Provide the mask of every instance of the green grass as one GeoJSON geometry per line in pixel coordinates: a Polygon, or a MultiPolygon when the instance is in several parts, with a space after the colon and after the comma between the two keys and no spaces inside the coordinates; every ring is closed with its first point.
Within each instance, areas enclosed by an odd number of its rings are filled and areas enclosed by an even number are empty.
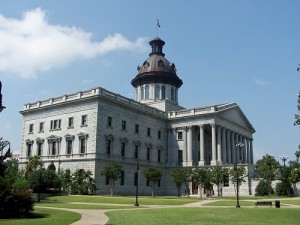
{"type": "MultiPolygon", "coordinates": [[[[134,205],[135,203],[135,197],[121,197],[99,196],[78,196],[71,195],[67,196],[54,196],[46,198],[46,200],[56,201],[61,202],[78,202],[99,203],[122,204],[129,204],[134,205]]],[[[196,202],[200,200],[198,199],[189,198],[167,197],[157,197],[153,198],[151,197],[143,196],[138,198],[138,201],[140,205],[181,205],[196,202]]]]}
{"type": "MultiPolygon", "coordinates": [[[[236,206],[236,201],[230,200],[226,200],[224,201],[220,200],[220,201],[208,203],[206,204],[203,205],[205,206],[236,206]]],[[[255,206],[255,202],[247,201],[240,201],[239,203],[241,207],[244,206],[255,206]]]]}
{"type": "Polygon", "coordinates": [[[40,202],[42,203],[38,203],[34,204],[37,206],[48,207],[60,208],[79,209],[95,209],[99,210],[110,209],[125,209],[134,208],[134,205],[130,206],[121,206],[123,205],[117,206],[106,205],[96,204],[88,204],[90,203],[84,204],[74,204],[68,203],[50,202],[40,202]]]}
{"type": "Polygon", "coordinates": [[[285,204],[300,205],[300,200],[290,200],[286,199],[288,200],[281,200],[279,201],[283,204],[285,204]]]}
{"type": "Polygon", "coordinates": [[[77,221],[81,218],[81,215],[78,213],[60,210],[49,209],[41,208],[35,208],[34,213],[34,218],[30,219],[18,219],[4,220],[0,220],[0,224],[3,225],[69,225],[77,221]]]}
{"type": "Polygon", "coordinates": [[[168,209],[155,209],[131,210],[108,212],[106,214],[109,218],[107,225],[186,225],[214,225],[218,224],[227,225],[264,225],[268,224],[277,225],[287,224],[292,225],[298,225],[300,220],[300,209],[255,208],[202,208],[170,208],[168,209]]]}

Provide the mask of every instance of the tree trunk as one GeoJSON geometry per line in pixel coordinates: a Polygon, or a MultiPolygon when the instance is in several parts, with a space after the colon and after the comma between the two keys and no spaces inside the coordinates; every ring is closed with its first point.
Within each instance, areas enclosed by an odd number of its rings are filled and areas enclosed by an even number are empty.
{"type": "Polygon", "coordinates": [[[177,189],[177,196],[180,197],[181,187],[181,183],[176,185],[177,189]]]}
{"type": "Polygon", "coordinates": [[[110,183],[111,184],[110,187],[110,193],[112,197],[114,194],[114,180],[111,180],[110,183]]]}

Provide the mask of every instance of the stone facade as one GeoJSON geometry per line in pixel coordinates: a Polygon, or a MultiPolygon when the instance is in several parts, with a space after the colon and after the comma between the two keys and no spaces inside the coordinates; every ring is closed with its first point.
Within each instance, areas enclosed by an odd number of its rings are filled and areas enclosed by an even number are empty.
{"type": "MultiPolygon", "coordinates": [[[[169,169],[176,167],[209,167],[219,165],[231,168],[235,162],[245,166],[249,174],[249,181],[243,184],[241,188],[241,195],[247,195],[252,194],[251,177],[253,171],[253,140],[252,135],[255,131],[253,127],[240,108],[236,103],[229,103],[190,109],[186,109],[178,104],[178,90],[182,82],[176,74],[175,65],[166,60],[161,50],[164,43],[161,39],[157,38],[151,41],[152,50],[149,59],[144,62],[142,67],[138,67],[138,75],[131,81],[136,90],[136,101],[99,87],[46,100],[26,104],[21,112],[23,116],[22,139],[22,146],[19,159],[20,165],[24,166],[30,156],[39,155],[45,167],[75,171],[77,169],[91,170],[95,178],[98,193],[109,193],[109,185],[107,185],[105,177],[100,176],[100,171],[111,162],[117,162],[123,166],[125,170],[124,177],[116,183],[116,194],[135,195],[134,176],[138,161],[140,166],[139,173],[139,193],[143,195],[150,194],[150,187],[147,187],[147,182],[142,174],[143,169],[149,167],[160,167],[165,170],[156,192],[162,195],[176,195],[175,185],[170,181],[169,169]],[[237,143],[243,143],[243,149],[237,148],[237,143]]],[[[234,195],[234,188],[231,183],[228,187],[224,187],[223,195],[234,195]]],[[[192,192],[196,194],[198,190],[194,189],[191,182],[192,192]]]]}

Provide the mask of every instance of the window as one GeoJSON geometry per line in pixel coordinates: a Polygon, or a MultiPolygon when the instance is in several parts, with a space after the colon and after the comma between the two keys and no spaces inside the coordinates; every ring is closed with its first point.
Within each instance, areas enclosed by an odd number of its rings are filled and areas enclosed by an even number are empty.
{"type": "Polygon", "coordinates": [[[81,126],[87,126],[87,115],[82,115],[81,120],[81,126]]]}
{"type": "Polygon", "coordinates": [[[160,87],[161,86],[157,85],[155,87],[155,98],[160,98],[160,87]]]}
{"type": "Polygon", "coordinates": [[[229,176],[226,172],[225,175],[223,182],[223,186],[225,187],[229,187],[229,176]]]}
{"type": "Polygon", "coordinates": [[[33,124],[29,124],[29,133],[33,133],[33,124]]]}
{"type": "Polygon", "coordinates": [[[143,101],[144,97],[144,89],[145,88],[141,87],[141,98],[143,101]]]}
{"type": "Polygon", "coordinates": [[[182,150],[178,150],[178,163],[182,163],[183,161],[183,155],[182,152],[183,154],[182,150]]]}
{"type": "Polygon", "coordinates": [[[146,186],[149,186],[150,182],[148,178],[146,181],[146,186]]]}
{"type": "Polygon", "coordinates": [[[158,67],[164,67],[164,62],[161,60],[159,60],[158,63],[158,67]]]}
{"type": "Polygon", "coordinates": [[[147,161],[150,161],[151,156],[151,152],[150,147],[147,147],[147,161]]]}
{"type": "Polygon", "coordinates": [[[178,141],[179,140],[183,140],[183,132],[182,131],[178,131],[177,136],[178,141]]]}
{"type": "Polygon", "coordinates": [[[145,88],[145,99],[149,99],[150,92],[149,88],[150,90],[149,85],[146,85],[145,88]]]}
{"type": "Polygon", "coordinates": [[[161,161],[161,150],[158,150],[157,161],[159,164],[161,161]]]}
{"type": "Polygon", "coordinates": [[[73,144],[73,140],[72,139],[68,139],[66,145],[67,143],[67,149],[66,154],[70,155],[71,153],[72,155],[73,144]]]}
{"type": "Polygon", "coordinates": [[[122,130],[126,130],[126,121],[122,121],[122,122],[121,126],[122,130]]]}
{"type": "Polygon", "coordinates": [[[80,140],[80,153],[83,153],[81,154],[86,153],[86,149],[87,139],[83,137],[83,138],[78,139],[80,140]]]}
{"type": "Polygon", "coordinates": [[[161,185],[161,180],[159,179],[157,184],[159,188],[161,185]]]}
{"type": "Polygon", "coordinates": [[[148,137],[151,136],[151,128],[147,128],[147,135],[148,137]]]}
{"type": "Polygon", "coordinates": [[[139,132],[139,125],[137,124],[135,124],[135,133],[138,134],[139,132]]]}
{"type": "Polygon", "coordinates": [[[163,84],[162,89],[162,97],[160,98],[165,99],[166,98],[165,93],[165,86],[163,84]]]}
{"type": "Polygon", "coordinates": [[[105,185],[109,185],[109,178],[106,174],[105,179],[105,185]]]}
{"type": "Polygon", "coordinates": [[[53,141],[52,143],[51,150],[51,155],[56,155],[57,151],[57,141],[53,141]]]}
{"type": "Polygon", "coordinates": [[[73,117],[69,117],[68,120],[68,128],[73,128],[74,126],[74,118],[73,117]]]}
{"type": "Polygon", "coordinates": [[[37,156],[42,156],[43,144],[42,142],[38,142],[37,145],[37,156]]]}
{"type": "Polygon", "coordinates": [[[161,131],[159,129],[158,134],[158,139],[161,139],[161,131]]]}
{"type": "Polygon", "coordinates": [[[127,143],[123,142],[121,144],[121,157],[125,157],[125,150],[126,144],[127,143]]]}
{"type": "Polygon", "coordinates": [[[28,142],[26,143],[27,147],[27,157],[31,157],[32,155],[32,148],[33,142],[28,142]]]}
{"type": "Polygon", "coordinates": [[[44,132],[44,122],[40,122],[39,125],[39,132],[44,132]]]}
{"type": "Polygon", "coordinates": [[[174,102],[175,98],[175,92],[174,87],[171,87],[171,100],[173,100],[174,102]]]}
{"type": "Polygon", "coordinates": [[[134,154],[134,158],[137,159],[138,159],[138,152],[139,146],[137,145],[135,145],[134,154]]]}
{"type": "Polygon", "coordinates": [[[111,151],[111,140],[107,139],[106,142],[106,154],[109,155],[110,155],[111,151]]]}
{"type": "Polygon", "coordinates": [[[50,129],[52,130],[56,130],[61,128],[61,119],[57,119],[59,120],[54,120],[50,121],[50,129]]]}
{"type": "Polygon", "coordinates": [[[120,177],[120,185],[123,186],[125,182],[125,175],[124,171],[122,171],[120,177]]]}
{"type": "Polygon", "coordinates": [[[107,126],[110,127],[112,126],[112,117],[108,117],[107,120],[107,126]]]}
{"type": "Polygon", "coordinates": [[[49,145],[48,152],[49,150],[48,155],[55,156],[53,155],[58,155],[60,150],[60,147],[61,137],[55,136],[53,135],[46,139],[48,139],[48,147],[49,145]]]}

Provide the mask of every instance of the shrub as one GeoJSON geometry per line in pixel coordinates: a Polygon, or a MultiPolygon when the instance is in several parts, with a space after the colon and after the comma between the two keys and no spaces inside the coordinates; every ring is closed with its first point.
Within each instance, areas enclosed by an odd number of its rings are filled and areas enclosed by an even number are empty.
{"type": "Polygon", "coordinates": [[[293,194],[293,190],[290,184],[286,182],[279,182],[281,183],[277,183],[275,189],[275,191],[278,196],[288,196],[292,194],[293,194]]]}
{"type": "Polygon", "coordinates": [[[257,186],[255,190],[255,194],[259,196],[264,196],[269,195],[269,190],[271,190],[271,193],[274,193],[274,190],[273,189],[267,181],[261,180],[260,181],[257,186]]]}

